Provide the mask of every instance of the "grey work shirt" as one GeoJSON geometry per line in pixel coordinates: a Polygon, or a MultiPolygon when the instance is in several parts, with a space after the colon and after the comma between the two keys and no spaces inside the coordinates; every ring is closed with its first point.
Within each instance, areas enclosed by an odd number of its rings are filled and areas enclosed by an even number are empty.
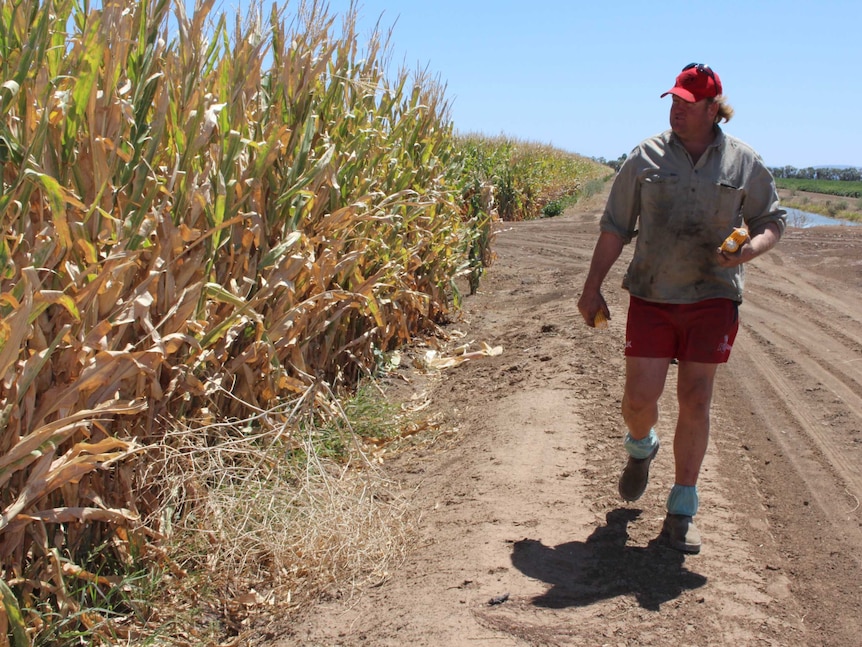
{"type": "Polygon", "coordinates": [[[627,158],[614,181],[600,225],[601,230],[617,234],[628,243],[636,239],[633,257],[622,285],[633,295],[646,300],[665,303],[693,303],[712,298],[726,298],[741,303],[744,283],[744,267],[722,268],[717,262],[717,249],[734,228],[744,225],[752,232],[771,222],[776,223],[783,234],[786,214],[781,208],[773,178],[757,153],[742,141],[725,134],[716,125],[716,138],[695,165],[679,138],[670,130],[645,140],[627,158]]]}

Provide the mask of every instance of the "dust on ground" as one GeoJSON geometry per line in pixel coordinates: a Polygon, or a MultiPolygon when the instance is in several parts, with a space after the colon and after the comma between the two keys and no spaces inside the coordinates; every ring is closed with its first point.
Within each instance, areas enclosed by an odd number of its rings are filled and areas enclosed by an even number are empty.
{"type": "Polygon", "coordinates": [[[445,432],[383,464],[387,474],[409,493],[419,524],[404,562],[383,581],[320,604],[295,623],[277,645],[340,646],[510,646],[539,645],[856,646],[862,633],[862,303],[862,227],[790,228],[777,248],[749,265],[740,332],[729,364],[720,369],[713,405],[712,437],[700,480],[701,506],[697,519],[705,542],[701,554],[686,557],[657,543],[673,472],[671,440],[676,411],[674,371],[669,376],[657,430],[665,442],[653,465],[648,492],[634,505],[620,501],[615,486],[624,461],[620,404],[624,374],[623,345],[627,295],[619,286],[629,249],[615,266],[603,289],[614,316],[607,331],[585,328],[575,305],[591,256],[604,196],[598,195],[555,219],[500,224],[495,236],[497,259],[476,295],[466,298],[462,319],[449,327],[465,335],[456,344],[501,346],[504,352],[444,370],[435,380],[415,372],[395,381],[428,396],[445,432]]]}

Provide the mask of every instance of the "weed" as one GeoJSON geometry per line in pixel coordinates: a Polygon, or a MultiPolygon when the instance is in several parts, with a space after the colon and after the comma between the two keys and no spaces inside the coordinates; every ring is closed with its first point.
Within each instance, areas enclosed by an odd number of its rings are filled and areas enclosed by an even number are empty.
{"type": "Polygon", "coordinates": [[[362,438],[390,439],[398,435],[401,427],[399,409],[396,405],[388,400],[374,381],[370,380],[363,380],[354,394],[342,405],[345,414],[345,418],[354,434],[362,438]]]}
{"type": "Polygon", "coordinates": [[[92,565],[100,564],[99,570],[92,572],[83,570],[70,560],[62,558],[56,553],[57,564],[62,564],[64,573],[69,576],[64,584],[62,596],[46,595],[32,611],[39,619],[31,624],[35,629],[32,644],[36,647],[70,647],[83,644],[95,644],[107,638],[114,640],[129,639],[127,628],[130,622],[138,626],[146,626],[152,614],[152,600],[159,598],[163,573],[158,568],[150,569],[135,563],[127,565],[117,561],[114,552],[107,543],[93,551],[87,559],[75,560],[92,565]]]}
{"type": "Polygon", "coordinates": [[[543,207],[542,212],[543,217],[555,217],[563,213],[564,209],[563,204],[561,200],[553,200],[547,204],[543,207]]]}

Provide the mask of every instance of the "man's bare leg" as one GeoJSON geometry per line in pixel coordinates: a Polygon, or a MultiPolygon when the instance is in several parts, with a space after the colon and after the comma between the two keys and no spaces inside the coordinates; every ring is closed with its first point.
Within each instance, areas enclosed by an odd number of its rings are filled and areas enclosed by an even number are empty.
{"type": "Polygon", "coordinates": [[[646,438],[658,419],[658,401],[663,391],[671,358],[654,358],[626,357],[626,381],[622,404],[622,415],[631,438],[637,441],[646,438]]]}
{"type": "Polygon", "coordinates": [[[693,362],[680,362],[677,391],[679,407],[678,418],[674,437],[675,477],[676,484],[686,486],[695,486],[708,445],[710,428],[710,409],[715,377],[718,365],[693,362]]]}

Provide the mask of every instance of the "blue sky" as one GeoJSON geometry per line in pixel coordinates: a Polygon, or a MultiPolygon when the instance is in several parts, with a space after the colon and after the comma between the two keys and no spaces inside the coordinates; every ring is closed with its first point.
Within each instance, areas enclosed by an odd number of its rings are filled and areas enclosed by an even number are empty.
{"type": "MultiPolygon", "coordinates": [[[[661,98],[683,66],[690,62],[708,63],[721,76],[726,96],[737,113],[725,129],[753,146],[770,166],[862,165],[862,4],[856,0],[782,1],[726,0],[722,2],[563,0],[359,0],[360,34],[368,35],[379,18],[384,28],[392,27],[392,66],[426,67],[446,85],[456,129],[550,144],[582,155],[612,159],[628,152],[642,139],[667,128],[670,97],[661,98]]],[[[329,0],[329,13],[342,14],[350,6],[349,0],[329,0]]]]}

